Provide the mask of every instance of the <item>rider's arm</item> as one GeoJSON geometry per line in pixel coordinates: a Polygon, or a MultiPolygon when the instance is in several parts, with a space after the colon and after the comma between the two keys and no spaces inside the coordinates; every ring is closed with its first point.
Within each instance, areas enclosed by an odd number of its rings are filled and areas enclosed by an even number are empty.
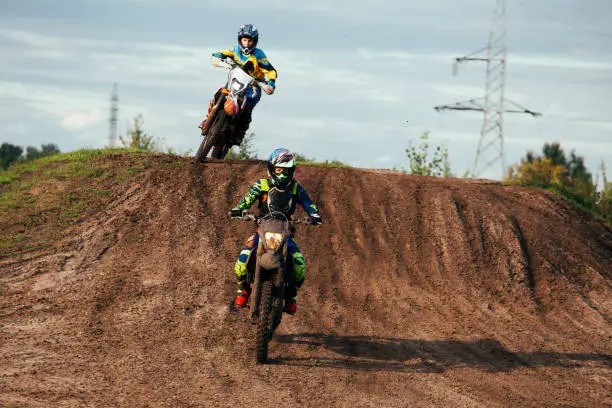
{"type": "Polygon", "coordinates": [[[224,58],[228,57],[234,59],[234,57],[235,55],[233,50],[231,49],[227,49],[229,50],[222,51],[218,51],[213,53],[212,56],[216,58],[224,58]]]}
{"type": "Polygon", "coordinates": [[[299,202],[302,206],[309,216],[318,215],[319,211],[316,205],[312,201],[309,197],[305,190],[301,185],[302,184],[297,183],[297,187],[296,194],[299,202]]]}
{"type": "Polygon", "coordinates": [[[249,209],[253,203],[259,199],[262,195],[262,180],[260,179],[252,185],[242,200],[235,206],[241,210],[249,209]]]}
{"type": "Polygon", "coordinates": [[[256,49],[255,56],[257,60],[257,64],[259,68],[266,76],[269,81],[276,81],[277,77],[277,71],[268,60],[264,52],[259,49],[256,49]]]}

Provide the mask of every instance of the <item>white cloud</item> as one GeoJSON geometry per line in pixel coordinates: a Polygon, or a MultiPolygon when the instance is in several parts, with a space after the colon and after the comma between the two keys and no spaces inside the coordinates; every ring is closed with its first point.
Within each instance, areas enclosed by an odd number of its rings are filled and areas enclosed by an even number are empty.
{"type": "Polygon", "coordinates": [[[62,119],[67,116],[72,112],[78,111],[85,106],[94,104],[99,106],[103,100],[102,96],[92,92],[84,91],[70,91],[57,86],[45,85],[39,85],[27,83],[6,81],[0,81],[0,96],[4,98],[11,98],[19,101],[27,106],[44,112],[49,116],[62,119]]]}
{"type": "Polygon", "coordinates": [[[4,133],[18,136],[19,135],[25,135],[28,129],[23,121],[16,121],[18,122],[8,124],[4,128],[4,133]]]}
{"type": "MultiPolygon", "coordinates": [[[[193,34],[197,32],[204,44],[222,28],[231,34],[240,22],[216,22],[215,16],[227,16],[230,7],[235,21],[254,15],[273,15],[275,19],[260,19],[261,30],[266,32],[265,51],[280,72],[276,95],[265,97],[255,111],[251,130],[257,133],[256,148],[264,153],[282,142],[311,157],[337,159],[366,167],[403,163],[407,139],[429,128],[433,142],[448,141],[452,162],[462,167],[472,164],[483,116],[475,112],[435,113],[433,106],[480,97],[484,92],[484,65],[463,66],[457,78],[451,75],[452,60],[486,41],[492,6],[482,7],[482,1],[470,0],[460,4],[439,0],[420,2],[349,0],[293,3],[279,0],[265,0],[261,3],[179,0],[180,8],[161,0],[131,0],[142,19],[133,23],[133,34],[124,27],[121,41],[104,39],[111,28],[105,20],[74,21],[71,29],[49,17],[39,18],[44,24],[6,24],[0,30],[0,101],[9,108],[0,114],[3,123],[28,123],[33,117],[53,138],[66,140],[63,149],[102,145],[106,135],[110,91],[114,81],[120,84],[120,133],[135,114],[144,113],[146,127],[180,152],[197,146],[199,139],[198,125],[214,91],[224,83],[227,72],[209,67],[208,59],[213,49],[196,44],[193,34]],[[169,24],[156,41],[150,40],[143,21],[169,10],[192,15],[204,8],[211,24],[197,29],[169,24]],[[77,32],[80,24],[97,24],[98,36],[88,27],[81,30],[90,37],[61,34],[77,32]],[[308,35],[307,47],[294,45],[294,40],[308,35]],[[183,37],[197,46],[179,45],[183,37]],[[162,36],[171,29],[175,42],[162,36]],[[469,30],[451,30],[472,25],[469,30]]],[[[611,83],[603,83],[612,65],[607,52],[570,51],[566,31],[550,33],[534,23],[510,33],[517,49],[510,49],[506,96],[546,115],[538,120],[522,115],[505,115],[508,161],[519,159],[528,143],[536,151],[543,141],[574,141],[578,151],[601,153],[612,163],[612,149],[607,109],[611,83]],[[533,49],[534,34],[540,44],[552,44],[560,51],[533,49]]],[[[41,137],[26,125],[20,139],[41,137]]],[[[102,5],[100,0],[91,0],[82,5],[102,5]]]]}
{"type": "Polygon", "coordinates": [[[395,50],[390,51],[383,49],[381,50],[362,48],[357,49],[357,55],[366,60],[375,61],[382,66],[388,67],[391,69],[399,65],[414,64],[423,64],[424,61],[431,62],[441,62],[446,64],[453,60],[453,58],[457,56],[449,53],[444,53],[433,51],[424,51],[418,52],[395,50]]]}
{"type": "Polygon", "coordinates": [[[69,131],[81,131],[99,123],[103,118],[103,112],[99,109],[96,108],[86,113],[78,112],[72,113],[67,116],[62,120],[61,124],[63,128],[69,131]]]}

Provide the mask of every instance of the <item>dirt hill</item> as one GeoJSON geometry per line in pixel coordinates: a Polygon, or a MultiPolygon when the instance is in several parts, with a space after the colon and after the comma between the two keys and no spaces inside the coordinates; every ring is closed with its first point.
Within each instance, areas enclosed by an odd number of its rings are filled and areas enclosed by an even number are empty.
{"type": "Polygon", "coordinates": [[[252,226],[228,218],[227,212],[265,171],[261,162],[218,162],[194,166],[186,158],[153,154],[82,152],[41,161],[0,175],[0,375],[0,407],[232,407],[241,406],[352,407],[602,407],[612,405],[612,228],[562,199],[540,190],[508,186],[495,182],[410,176],[393,172],[300,165],[297,177],[320,207],[325,224],[319,227],[298,226],[297,240],[307,260],[308,271],[295,316],[285,316],[271,347],[271,365],[254,364],[254,329],[243,310],[234,310],[233,264],[252,226]]]}

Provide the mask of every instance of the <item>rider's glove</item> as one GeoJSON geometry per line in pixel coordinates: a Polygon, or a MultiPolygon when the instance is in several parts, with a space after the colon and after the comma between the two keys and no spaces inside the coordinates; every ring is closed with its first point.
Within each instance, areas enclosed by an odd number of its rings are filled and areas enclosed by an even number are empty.
{"type": "Polygon", "coordinates": [[[233,207],[230,212],[230,216],[233,218],[241,218],[243,215],[243,210],[237,207],[233,207]]]}
{"type": "Polygon", "coordinates": [[[320,215],[317,213],[309,215],[309,217],[310,223],[313,225],[320,225],[322,224],[322,220],[320,215]]]}
{"type": "Polygon", "coordinates": [[[264,89],[265,93],[269,95],[273,94],[275,90],[275,81],[273,80],[269,80],[266,85],[267,85],[264,89]]]}

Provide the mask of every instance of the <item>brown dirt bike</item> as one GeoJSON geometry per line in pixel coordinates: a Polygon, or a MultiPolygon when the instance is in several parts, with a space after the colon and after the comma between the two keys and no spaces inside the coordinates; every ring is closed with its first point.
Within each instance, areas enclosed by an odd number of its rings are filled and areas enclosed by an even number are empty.
{"type": "Polygon", "coordinates": [[[250,258],[247,262],[248,268],[247,281],[251,286],[252,290],[250,298],[250,317],[251,323],[256,325],[256,362],[262,364],[268,363],[268,344],[282,319],[286,287],[291,281],[293,263],[286,244],[293,231],[293,223],[310,223],[308,218],[298,219],[290,221],[280,212],[272,212],[260,218],[252,214],[246,213],[240,219],[255,221],[258,227],[259,241],[253,266],[250,258]]]}
{"type": "Polygon", "coordinates": [[[202,135],[205,135],[194,158],[195,163],[203,163],[212,149],[211,157],[223,160],[231,147],[237,121],[244,108],[246,101],[245,94],[249,87],[257,87],[256,92],[269,90],[269,85],[250,76],[229,58],[223,60],[216,58],[212,58],[213,66],[229,69],[227,85],[222,89],[222,94],[214,103],[205,126],[202,130],[202,135]]]}

